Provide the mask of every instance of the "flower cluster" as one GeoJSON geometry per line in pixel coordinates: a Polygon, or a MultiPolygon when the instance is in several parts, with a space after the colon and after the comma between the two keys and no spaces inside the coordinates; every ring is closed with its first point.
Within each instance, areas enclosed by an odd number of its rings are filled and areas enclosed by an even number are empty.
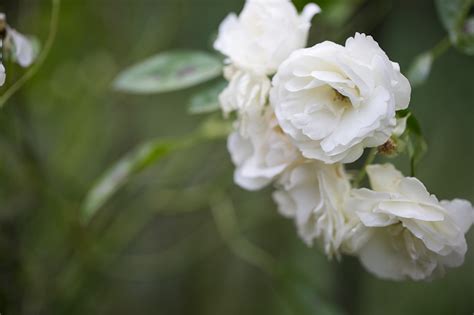
{"type": "Polygon", "coordinates": [[[406,109],[410,103],[411,86],[397,63],[392,62],[371,36],[357,33],[346,41],[344,46],[327,41],[305,49],[311,20],[320,10],[316,4],[308,4],[300,15],[289,0],[248,0],[240,15],[231,14],[222,22],[214,47],[227,57],[224,76],[230,82],[220,96],[220,104],[225,116],[235,112],[234,130],[228,139],[228,148],[236,168],[234,178],[237,184],[247,190],[257,190],[271,184],[275,186],[274,199],[281,214],[294,220],[300,237],[309,245],[319,243],[329,257],[339,257],[343,254],[358,256],[365,267],[379,277],[398,280],[408,278],[416,280],[427,279],[449,267],[461,265],[467,249],[465,234],[474,221],[474,208],[466,200],[441,201],[429,194],[424,185],[415,177],[405,177],[390,164],[367,166],[371,189],[353,187],[343,164],[357,161],[366,149],[385,145],[392,137],[402,135],[406,120],[397,119],[397,111],[406,109]]]}

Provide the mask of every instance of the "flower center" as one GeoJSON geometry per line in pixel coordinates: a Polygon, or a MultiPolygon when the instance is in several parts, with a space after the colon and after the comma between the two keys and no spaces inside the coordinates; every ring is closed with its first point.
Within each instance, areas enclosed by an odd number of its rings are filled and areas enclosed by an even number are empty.
{"type": "Polygon", "coordinates": [[[274,131],[278,134],[284,135],[284,130],[283,132],[282,128],[278,125],[274,127],[274,131]]]}
{"type": "Polygon", "coordinates": [[[344,107],[348,107],[352,106],[352,104],[349,98],[346,96],[340,93],[340,92],[333,88],[333,102],[337,103],[341,106],[344,107]]]}

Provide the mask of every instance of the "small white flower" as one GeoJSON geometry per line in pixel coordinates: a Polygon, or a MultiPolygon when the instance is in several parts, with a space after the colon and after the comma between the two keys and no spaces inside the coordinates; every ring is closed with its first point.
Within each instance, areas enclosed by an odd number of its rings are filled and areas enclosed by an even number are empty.
{"type": "Polygon", "coordinates": [[[228,148],[233,162],[236,166],[234,177],[235,182],[244,189],[251,190],[257,190],[262,188],[269,184],[291,164],[300,158],[298,151],[287,137],[278,126],[271,108],[268,106],[263,114],[251,120],[249,120],[244,131],[235,131],[228,137],[228,148]],[[241,134],[247,134],[247,137],[241,134]]]}
{"type": "Polygon", "coordinates": [[[415,280],[430,279],[434,274],[444,273],[444,267],[454,267],[462,265],[467,248],[465,234],[474,221],[474,209],[468,201],[456,199],[452,201],[439,201],[434,195],[430,195],[423,184],[418,179],[411,177],[405,177],[390,164],[369,166],[367,170],[373,190],[364,189],[354,190],[349,206],[358,216],[370,235],[368,242],[360,248],[358,254],[363,265],[370,271],[382,278],[398,280],[409,278],[415,280]]]}
{"type": "MultiPolygon", "coordinates": [[[[226,117],[230,112],[237,111],[240,121],[241,130],[246,131],[246,126],[249,120],[254,119],[254,117],[263,115],[264,107],[268,102],[268,96],[271,85],[270,81],[266,75],[257,75],[250,72],[236,69],[232,65],[225,68],[224,72],[226,79],[230,80],[229,84],[224,91],[220,94],[219,99],[220,105],[226,117]]],[[[242,135],[247,136],[245,132],[242,135]]]]}
{"type": "Polygon", "coordinates": [[[277,118],[282,128],[293,140],[305,157],[331,163],[341,162],[349,163],[359,159],[365,147],[374,147],[384,144],[395,131],[397,124],[395,111],[407,108],[410,98],[411,89],[408,81],[400,72],[398,64],[392,62],[371,36],[357,33],[354,38],[349,38],[344,46],[329,42],[324,42],[309,48],[296,51],[281,65],[273,81],[274,87],[271,92],[271,102],[274,107],[277,118]]]}
{"type": "Polygon", "coordinates": [[[5,82],[6,76],[5,72],[5,68],[4,68],[3,64],[0,63],[0,86],[2,86],[5,82]]]}
{"type": "Polygon", "coordinates": [[[294,219],[300,236],[310,247],[316,238],[321,244],[329,258],[335,255],[339,257],[341,251],[351,254],[359,241],[357,237],[362,234],[358,233],[360,226],[357,216],[346,210],[346,202],[350,194],[350,183],[342,164],[329,165],[316,161],[312,161],[292,167],[284,173],[278,182],[279,189],[272,195],[281,214],[294,219]]]}
{"type": "Polygon", "coordinates": [[[308,4],[300,16],[290,0],[247,0],[240,17],[232,13],[220,24],[218,37],[213,47],[228,57],[231,63],[240,68],[263,74],[273,74],[281,63],[295,50],[305,46],[312,17],[321,10],[314,4],[308,4]]]}
{"type": "MultiPolygon", "coordinates": [[[[37,52],[34,48],[32,41],[9,26],[6,21],[6,15],[0,12],[0,27],[2,32],[4,32],[4,38],[0,42],[0,48],[2,51],[0,54],[3,58],[6,55],[12,57],[12,60],[19,64],[20,66],[24,67],[28,67],[33,63],[37,56],[37,52]],[[7,54],[3,54],[4,51],[7,54]]],[[[6,76],[5,68],[0,61],[0,87],[5,83],[6,76]]]]}
{"type": "Polygon", "coordinates": [[[35,50],[33,46],[32,40],[28,38],[12,28],[8,28],[7,31],[8,36],[11,37],[13,44],[13,53],[15,57],[15,61],[22,67],[29,67],[33,63],[37,56],[37,52],[35,50]]]}

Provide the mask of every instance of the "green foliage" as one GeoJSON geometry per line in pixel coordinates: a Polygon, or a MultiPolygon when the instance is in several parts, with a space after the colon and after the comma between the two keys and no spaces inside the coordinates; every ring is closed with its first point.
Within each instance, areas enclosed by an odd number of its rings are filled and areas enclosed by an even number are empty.
{"type": "Polygon", "coordinates": [[[347,21],[358,7],[363,3],[363,0],[320,0],[316,1],[312,0],[293,0],[293,2],[300,12],[304,7],[306,5],[310,3],[314,3],[321,7],[324,14],[317,18],[323,19],[334,27],[342,27],[347,21]]]}
{"type": "MultiPolygon", "coordinates": [[[[345,300],[339,295],[340,287],[354,293],[354,311],[346,314],[471,314],[473,302],[465,292],[473,292],[473,254],[469,254],[463,267],[429,284],[423,283],[382,281],[362,271],[352,273],[363,283],[358,290],[351,290],[352,277],[341,277],[337,262],[328,262],[316,247],[309,249],[298,239],[292,222],[278,215],[268,190],[249,194],[232,183],[232,167],[223,142],[199,144],[183,152],[170,142],[166,153],[142,170],[134,171],[105,201],[108,206],[92,224],[80,227],[74,209],[82,202],[91,182],[105,161],[137,139],[166,139],[193,129],[204,118],[205,123],[195,132],[218,139],[230,128],[217,111],[209,121],[204,116],[187,116],[182,105],[188,103],[188,92],[160,96],[162,106],[156,107],[157,97],[128,98],[110,91],[110,82],[120,67],[133,58],[171,47],[191,47],[208,50],[208,35],[229,12],[241,10],[243,1],[220,2],[204,7],[200,1],[159,1],[137,0],[130,7],[130,1],[117,1],[111,11],[110,0],[84,0],[73,4],[63,1],[58,37],[48,58],[33,80],[24,85],[0,112],[0,186],[2,273],[0,288],[0,313],[5,314],[127,314],[135,312],[143,314],[272,314],[277,315],[324,314],[324,303],[337,304],[345,300]],[[208,200],[218,189],[233,199],[240,235],[286,265],[284,273],[272,278],[230,254],[212,221],[208,200]],[[123,103],[137,104],[133,109],[123,103]]],[[[444,196],[462,195],[473,201],[471,172],[458,172],[472,166],[474,147],[465,144],[472,140],[472,93],[470,75],[474,70],[472,60],[451,54],[438,61],[439,71],[432,73],[426,87],[413,93],[413,103],[427,133],[436,143],[418,171],[427,185],[444,196]],[[443,172],[431,171],[443,167],[443,172]]],[[[356,31],[375,32],[390,56],[398,56],[401,66],[406,65],[409,52],[424,51],[431,39],[443,37],[437,22],[424,13],[431,12],[432,1],[400,1],[386,17],[375,5],[393,1],[320,0],[323,13],[316,17],[310,43],[315,43],[332,31],[337,33],[330,38],[339,42],[356,31]],[[422,41],[414,26],[422,21],[425,27],[422,41]],[[353,10],[346,24],[347,11],[337,8],[346,5],[353,10]]],[[[33,6],[26,0],[5,0],[0,6],[11,14],[11,23],[20,30],[43,39],[42,55],[47,47],[48,27],[51,18],[49,1],[39,1],[33,6]]],[[[28,70],[13,67],[2,93],[9,91],[10,84],[28,70]]],[[[195,90],[212,85],[211,80],[195,90]]],[[[300,8],[309,1],[301,0],[300,8]]]]}
{"type": "Polygon", "coordinates": [[[307,315],[315,314],[326,315],[343,315],[344,313],[337,308],[321,298],[314,292],[314,288],[308,279],[302,277],[298,273],[284,265],[273,257],[268,253],[245,238],[240,231],[236,213],[231,200],[227,196],[217,194],[212,199],[211,209],[216,226],[223,240],[234,254],[245,262],[258,268],[269,276],[274,284],[274,288],[286,307],[292,314],[307,315]]]}
{"type": "Polygon", "coordinates": [[[206,89],[199,92],[192,96],[189,103],[188,108],[189,113],[194,114],[208,113],[215,111],[219,109],[219,105],[218,96],[224,89],[227,84],[226,82],[222,80],[206,89]]]}
{"type": "Polygon", "coordinates": [[[227,136],[232,130],[232,123],[227,120],[223,120],[220,116],[220,114],[216,115],[213,115],[204,121],[201,125],[198,130],[198,134],[204,139],[212,140],[213,139],[219,139],[227,136]]]}
{"type": "Polygon", "coordinates": [[[169,154],[199,142],[201,140],[207,140],[218,139],[227,135],[230,131],[230,126],[228,122],[218,119],[211,117],[202,123],[200,127],[191,135],[181,139],[169,140],[158,139],[143,143],[112,166],[105,173],[92,188],[88,193],[81,209],[81,222],[88,223],[102,206],[124,185],[134,176],[158,162],[169,154]]]}
{"type": "Polygon", "coordinates": [[[451,46],[452,44],[449,38],[446,37],[437,43],[432,49],[421,54],[416,58],[410,67],[408,74],[408,77],[413,87],[416,87],[424,83],[428,78],[431,72],[432,67],[435,60],[445,53],[451,46]]]}
{"type": "Polygon", "coordinates": [[[148,94],[168,92],[188,88],[213,79],[221,75],[222,71],[222,62],[220,58],[213,54],[200,51],[173,51],[169,52],[161,53],[131,67],[120,73],[114,83],[114,88],[120,91],[137,94],[148,94]]]}
{"type": "Polygon", "coordinates": [[[397,112],[397,118],[407,118],[406,129],[404,133],[401,137],[401,141],[402,141],[410,160],[411,176],[415,176],[416,167],[426,153],[427,149],[427,144],[422,132],[421,126],[415,116],[408,110],[405,110],[397,112]]]}
{"type": "Polygon", "coordinates": [[[108,199],[134,175],[135,175],[164,157],[176,148],[176,144],[173,142],[159,140],[155,140],[142,144],[138,148],[127,155],[109,169],[93,187],[87,195],[81,211],[81,219],[83,223],[87,223],[105,203],[108,199]]]}
{"type": "MultiPolygon", "coordinates": [[[[29,80],[33,78],[40,69],[47,58],[53,46],[58,30],[60,10],[61,4],[61,0],[51,0],[51,16],[49,29],[49,33],[44,46],[39,55],[36,59],[34,64],[13,84],[0,96],[0,108],[4,106],[9,99],[23,87],[29,80]]],[[[33,48],[36,49],[34,42],[33,44],[33,48]]]]}
{"type": "Polygon", "coordinates": [[[289,309],[291,309],[293,314],[304,315],[311,315],[315,314],[322,315],[345,315],[345,313],[340,310],[338,306],[329,303],[318,296],[313,291],[313,289],[309,283],[308,285],[307,280],[290,273],[292,272],[288,272],[285,274],[281,274],[276,280],[276,289],[280,294],[280,295],[285,297],[289,309]]]}
{"type": "Polygon", "coordinates": [[[472,27],[472,16],[469,16],[470,11],[474,4],[474,0],[436,0],[436,4],[438,13],[445,28],[448,31],[450,39],[453,45],[463,52],[470,55],[474,55],[474,31],[472,27]]]}
{"type": "Polygon", "coordinates": [[[428,78],[431,71],[432,66],[434,59],[432,52],[426,52],[419,55],[414,61],[409,70],[407,75],[412,87],[416,87],[424,83],[428,78]]]}

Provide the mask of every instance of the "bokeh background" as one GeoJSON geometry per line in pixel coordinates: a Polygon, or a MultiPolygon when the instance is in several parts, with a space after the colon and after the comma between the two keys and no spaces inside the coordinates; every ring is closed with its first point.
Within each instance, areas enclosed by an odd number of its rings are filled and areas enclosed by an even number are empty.
{"type": "MultiPolygon", "coordinates": [[[[105,205],[96,219],[88,226],[80,225],[78,212],[88,190],[107,168],[143,141],[163,137],[177,137],[191,134],[207,115],[189,115],[186,108],[190,98],[201,86],[176,93],[144,96],[125,95],[111,90],[111,83],[116,75],[127,66],[159,52],[176,48],[211,50],[213,36],[221,20],[231,11],[240,12],[243,0],[63,0],[58,35],[51,53],[41,71],[0,110],[0,313],[4,315],[25,314],[204,314],[298,314],[467,314],[474,313],[474,252],[471,248],[462,267],[449,271],[445,277],[431,282],[395,282],[379,280],[361,268],[357,260],[347,257],[340,262],[327,260],[319,248],[308,248],[298,239],[292,222],[278,215],[271,199],[271,191],[246,192],[233,185],[231,164],[223,139],[201,143],[171,155],[131,180],[105,205]],[[210,209],[211,195],[226,194],[232,202],[236,214],[223,216],[225,231],[219,231],[210,209]],[[259,250],[267,251],[283,271],[276,276],[250,261],[259,250]]],[[[411,108],[420,121],[429,145],[429,152],[419,166],[417,175],[440,200],[461,197],[474,201],[474,79],[474,59],[453,49],[437,59],[427,83],[413,90],[411,108]]],[[[324,12],[315,18],[309,42],[313,44],[327,39],[341,43],[357,31],[372,34],[392,60],[398,61],[405,73],[417,55],[431,48],[446,36],[432,0],[320,0],[324,12]]],[[[0,7],[7,14],[9,23],[22,32],[35,35],[45,42],[52,4],[45,0],[2,0],[0,7]]],[[[8,65],[9,80],[0,93],[25,70],[8,65]]],[[[407,160],[397,159],[398,166],[407,171],[407,160]]],[[[471,230],[467,244],[474,247],[474,234],[471,230]]],[[[296,1],[300,8],[306,1],[296,1]]]]}

